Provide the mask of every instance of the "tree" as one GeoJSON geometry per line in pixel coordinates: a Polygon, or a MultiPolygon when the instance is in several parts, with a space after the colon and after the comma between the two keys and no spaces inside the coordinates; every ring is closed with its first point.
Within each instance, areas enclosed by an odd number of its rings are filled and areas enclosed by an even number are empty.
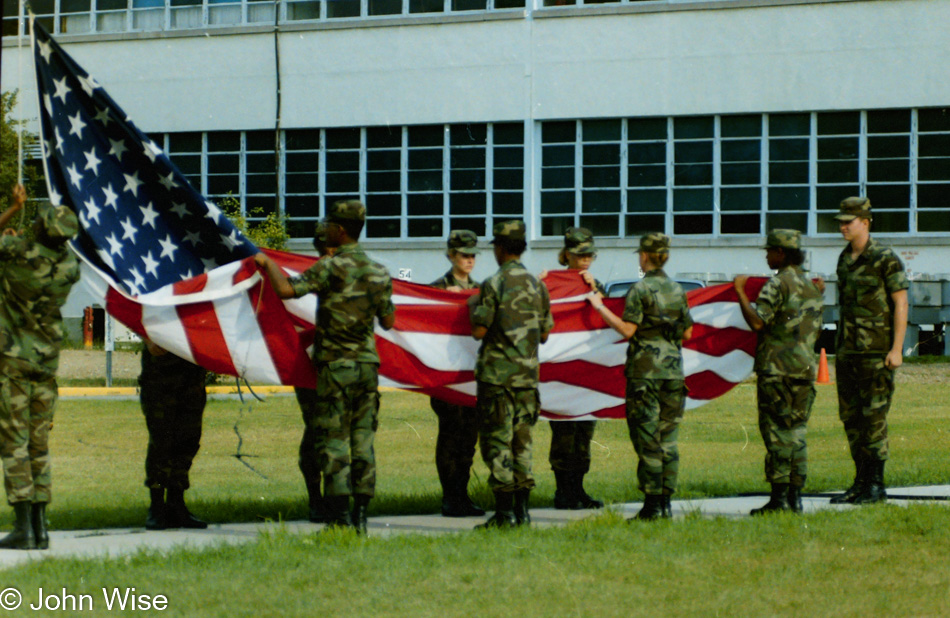
{"type": "MultiPolygon", "coordinates": [[[[22,120],[14,120],[12,115],[17,103],[18,91],[0,93],[0,151],[4,156],[0,158],[0,213],[7,208],[12,190],[17,182],[18,152],[18,128],[27,124],[22,120]]],[[[23,182],[27,191],[28,201],[21,220],[19,216],[13,220],[12,225],[18,225],[20,221],[31,221],[35,215],[35,204],[29,200],[41,192],[43,176],[36,162],[25,162],[23,166],[23,182]]],[[[27,152],[34,148],[38,141],[37,135],[24,129],[22,133],[23,143],[23,152],[27,152]]]]}
{"type": "Polygon", "coordinates": [[[279,250],[284,250],[290,237],[286,228],[284,216],[276,212],[271,212],[259,222],[248,222],[247,215],[258,219],[264,212],[259,207],[242,214],[240,201],[231,195],[219,200],[219,206],[235,226],[258,247],[279,250]]]}

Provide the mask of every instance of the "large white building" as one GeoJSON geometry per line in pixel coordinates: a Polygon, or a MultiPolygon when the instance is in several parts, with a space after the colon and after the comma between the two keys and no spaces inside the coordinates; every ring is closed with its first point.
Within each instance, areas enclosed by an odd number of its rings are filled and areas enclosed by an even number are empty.
{"type": "MultiPolygon", "coordinates": [[[[526,262],[531,269],[554,268],[563,230],[579,224],[594,230],[601,253],[592,270],[602,280],[637,276],[633,248],[640,233],[659,229],[674,236],[669,273],[714,278],[765,271],[763,236],[772,226],[802,229],[812,272],[831,275],[842,244],[833,216],[842,197],[865,193],[874,205],[873,233],[899,251],[913,276],[950,277],[950,2],[943,0],[665,0],[631,1],[539,0],[32,0],[33,10],[57,38],[208,197],[238,196],[246,208],[284,211],[298,251],[308,249],[313,224],[332,200],[357,196],[369,206],[364,245],[394,273],[410,269],[412,280],[428,282],[448,268],[440,253],[449,229],[469,228],[486,237],[497,219],[525,218],[531,238],[526,262]]],[[[19,40],[15,0],[4,0],[2,88],[21,88],[24,119],[37,117],[29,42],[19,40]]],[[[474,274],[483,278],[496,268],[485,252],[474,274]]]]}

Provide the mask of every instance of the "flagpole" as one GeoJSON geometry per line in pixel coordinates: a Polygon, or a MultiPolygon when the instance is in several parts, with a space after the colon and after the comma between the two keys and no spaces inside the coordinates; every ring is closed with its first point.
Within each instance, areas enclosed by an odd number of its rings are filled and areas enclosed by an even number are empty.
{"type": "MultiPolygon", "coordinates": [[[[17,24],[18,28],[17,37],[17,89],[18,93],[22,93],[22,46],[24,26],[25,0],[20,0],[18,8],[18,13],[17,24]]],[[[23,116],[22,97],[18,104],[19,111],[17,159],[17,184],[23,184],[23,116]]],[[[20,213],[18,227],[22,229],[26,210],[24,207],[20,213]]]]}

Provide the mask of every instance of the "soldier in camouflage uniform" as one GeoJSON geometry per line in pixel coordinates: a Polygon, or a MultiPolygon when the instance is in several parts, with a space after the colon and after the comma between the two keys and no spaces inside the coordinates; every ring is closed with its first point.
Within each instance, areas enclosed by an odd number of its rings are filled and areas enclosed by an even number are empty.
{"type": "MultiPolygon", "coordinates": [[[[484,516],[485,511],[474,504],[468,494],[468,486],[478,435],[478,417],[475,409],[448,403],[432,397],[429,401],[438,419],[438,431],[435,460],[443,495],[441,507],[442,515],[448,517],[484,516]]],[[[449,271],[430,285],[435,288],[455,291],[478,289],[478,283],[470,277],[478,251],[476,234],[468,230],[452,230],[447,241],[447,256],[452,265],[449,271]]]]}
{"type": "Polygon", "coordinates": [[[146,530],[161,530],[172,528],[205,529],[208,523],[194,517],[185,504],[183,493],[190,487],[189,472],[193,461],[200,447],[203,414],[206,403],[206,370],[167,351],[147,339],[142,351],[142,369],[138,381],[140,388],[140,400],[148,431],[149,438],[145,466],[146,474],[145,485],[150,491],[150,504],[146,521],[146,530]]]}
{"type": "MultiPolygon", "coordinates": [[[[578,509],[603,508],[603,502],[592,497],[583,489],[583,479],[589,471],[591,462],[591,447],[596,421],[586,420],[582,421],[553,421],[549,423],[552,435],[549,459],[556,482],[554,505],[557,509],[578,509]]],[[[587,271],[596,257],[593,234],[587,229],[571,227],[564,234],[564,247],[558,255],[559,263],[571,270],[578,270],[585,281],[594,290],[605,296],[607,290],[587,271]]]]}
{"type": "Polygon", "coordinates": [[[526,248],[525,227],[522,221],[498,222],[493,229],[494,254],[500,269],[482,284],[479,295],[472,298],[470,315],[473,337],[481,342],[475,371],[479,420],[479,438],[481,454],[490,471],[489,484],[495,496],[496,513],[480,527],[489,528],[530,524],[528,505],[530,492],[535,484],[531,469],[531,430],[540,414],[538,347],[546,341],[553,325],[547,288],[530,274],[520,262],[520,257],[526,248]]]}
{"type": "MultiPolygon", "coordinates": [[[[51,498],[51,469],[48,441],[58,389],[55,379],[64,332],[60,310],[72,286],[79,278],[79,264],[65,243],[79,231],[76,215],[66,207],[43,203],[33,224],[35,242],[20,236],[12,229],[6,229],[0,237],[0,456],[3,462],[6,496],[16,515],[14,531],[0,540],[0,548],[19,549],[46,549],[49,545],[45,509],[51,498]]],[[[0,217],[0,228],[4,227],[23,206],[26,198],[25,189],[20,184],[14,189],[12,204],[0,217]]]]}
{"type": "Polygon", "coordinates": [[[685,293],[678,283],[669,278],[662,268],[669,256],[670,237],[659,233],[651,233],[640,238],[639,253],[640,268],[646,274],[628,292],[622,317],[618,317],[604,305],[600,294],[592,293],[587,298],[608,324],[630,342],[625,372],[627,378],[626,401],[627,422],[632,442],[639,457],[638,474],[639,487],[645,495],[644,504],[636,519],[672,518],[670,496],[675,492],[678,468],[677,432],[684,413],[686,389],[682,365],[681,345],[691,336],[693,325],[685,293]]]}
{"type": "Polygon", "coordinates": [[[856,470],[855,481],[845,493],[832,499],[833,503],[874,503],[886,500],[884,468],[888,455],[887,415],[894,390],[894,372],[901,365],[908,312],[907,290],[909,285],[901,260],[892,250],[878,244],[870,237],[871,207],[868,198],[852,197],[841,202],[838,218],[843,237],[850,243],[841,253],[837,265],[840,316],[836,339],[836,367],[839,410],[856,470]]]}
{"type": "Polygon", "coordinates": [[[366,533],[368,505],[375,492],[376,465],[373,445],[379,412],[378,371],[379,361],[374,338],[374,321],[377,317],[381,327],[389,330],[395,323],[395,310],[392,300],[392,281],[384,267],[369,258],[357,241],[365,221],[365,207],[358,200],[336,201],[327,211],[327,246],[336,249],[332,258],[321,260],[299,276],[287,279],[279,267],[263,253],[256,254],[255,260],[265,271],[279,297],[290,298],[316,293],[319,301],[315,323],[321,338],[315,353],[317,370],[315,431],[315,448],[324,478],[324,499],[328,526],[356,527],[358,532],[366,533]],[[350,495],[355,498],[352,515],[349,510],[350,495]]]}
{"type": "MultiPolygon", "coordinates": [[[[301,411],[304,424],[304,430],[299,449],[298,465],[304,478],[308,494],[308,517],[312,523],[325,523],[326,516],[322,493],[322,474],[315,449],[316,439],[316,427],[317,401],[316,390],[312,388],[294,387],[296,398],[301,411]]],[[[315,225],[313,245],[320,257],[332,256],[336,249],[327,246],[326,222],[320,221],[315,225]]],[[[315,357],[320,343],[319,330],[316,330],[312,357],[315,357]]]]}
{"type": "Polygon", "coordinates": [[[814,385],[817,369],[815,344],[821,329],[823,282],[816,284],[806,277],[801,267],[804,259],[800,244],[801,233],[796,230],[775,229],[768,235],[766,245],[768,267],[779,271],[762,287],[754,308],[744,290],[748,276],[736,276],[734,283],[744,318],[752,330],[758,333],[756,357],[758,416],[760,431],[766,447],[765,475],[772,488],[770,500],[762,507],[751,511],[752,515],[789,510],[802,513],[801,491],[807,475],[806,426],[816,394],[814,385]]]}

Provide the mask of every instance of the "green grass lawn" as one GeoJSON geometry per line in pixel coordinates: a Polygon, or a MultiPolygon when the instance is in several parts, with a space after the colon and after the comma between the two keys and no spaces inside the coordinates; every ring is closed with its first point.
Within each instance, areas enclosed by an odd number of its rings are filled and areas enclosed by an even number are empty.
{"type": "MultiPolygon", "coordinates": [[[[180,551],[93,561],[45,560],[4,573],[3,586],[98,594],[101,587],[135,586],[141,594],[166,594],[171,615],[372,615],[471,616],[779,615],[944,615],[950,596],[950,510],[945,505],[904,507],[881,505],[848,512],[738,520],[687,518],[670,522],[628,524],[611,513],[561,529],[362,539],[348,534],[270,535],[253,544],[200,552],[180,551]]],[[[186,495],[196,514],[216,522],[305,518],[305,491],[296,463],[301,420],[293,397],[275,397],[249,406],[230,399],[208,404],[202,448],[192,472],[192,488],[186,495]]],[[[61,401],[50,446],[54,456],[54,502],[48,511],[54,529],[141,525],[144,520],[148,491],[142,486],[146,432],[137,401],[61,401]]],[[[756,425],[754,385],[742,384],[720,400],[687,413],[680,432],[681,497],[719,496],[767,490],[762,471],[763,449],[756,425]]],[[[438,512],[439,490],[433,460],[437,423],[426,398],[404,393],[384,393],[376,446],[380,478],[370,514],[438,512]]],[[[949,404],[942,384],[899,385],[891,418],[891,457],[887,472],[889,486],[950,482],[946,454],[949,404]]],[[[836,411],[835,387],[821,386],[810,424],[808,492],[843,489],[854,473],[836,411]]],[[[588,491],[610,503],[640,500],[635,481],[636,460],[623,422],[599,422],[588,491]]],[[[550,506],[555,485],[547,461],[551,430],[542,421],[535,430],[535,472],[539,483],[531,504],[550,506]]],[[[477,499],[490,506],[483,464],[477,460],[472,490],[477,499]]],[[[9,510],[0,521],[10,524],[9,510]]]]}

